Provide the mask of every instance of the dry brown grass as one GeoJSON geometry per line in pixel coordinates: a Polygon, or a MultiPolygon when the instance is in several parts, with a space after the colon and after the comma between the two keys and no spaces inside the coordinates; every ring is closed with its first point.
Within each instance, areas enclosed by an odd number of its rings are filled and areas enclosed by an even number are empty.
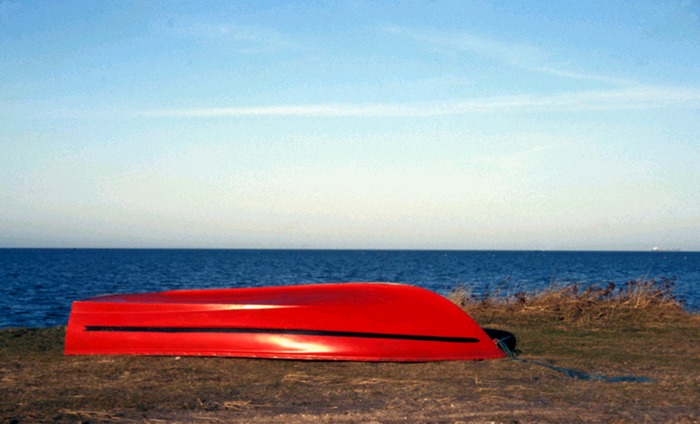
{"type": "MultiPolygon", "coordinates": [[[[64,328],[0,330],[0,423],[71,422],[183,423],[202,422],[226,423],[311,422],[538,422],[550,423],[573,422],[698,422],[700,398],[700,319],[680,310],[678,321],[621,321],[615,325],[598,325],[608,314],[586,326],[580,321],[553,320],[559,314],[525,306],[535,306],[535,294],[526,296],[523,307],[515,297],[506,300],[489,299],[496,312],[481,311],[499,318],[489,322],[474,314],[479,323],[513,334],[522,359],[582,370],[598,375],[637,375],[653,378],[657,383],[613,383],[573,380],[547,368],[507,360],[418,363],[374,363],[255,360],[230,358],[114,356],[63,356],[64,328]]],[[[614,310],[630,310],[628,318],[640,311],[665,310],[664,291],[657,296],[626,296],[614,310]]],[[[565,291],[563,304],[584,296],[581,287],[565,291]]],[[[477,306],[481,300],[470,299],[466,306],[477,306]]],[[[641,291],[635,284],[621,291],[641,291]]],[[[596,288],[584,295],[596,299],[596,288]]]]}
{"type": "Polygon", "coordinates": [[[589,324],[622,322],[628,324],[635,322],[646,325],[657,323],[666,323],[688,318],[690,314],[684,309],[682,304],[672,293],[674,280],[667,278],[642,280],[632,280],[618,287],[613,283],[585,285],[578,283],[558,284],[554,283],[547,289],[534,293],[517,292],[513,294],[503,294],[502,288],[479,296],[475,295],[469,286],[458,286],[447,297],[479,321],[491,321],[507,315],[514,315],[526,319],[530,318],[547,319],[569,323],[589,324]]]}
{"type": "Polygon", "coordinates": [[[128,423],[333,422],[538,422],[552,423],[573,422],[698,422],[700,398],[700,348],[696,342],[700,337],[700,324],[696,321],[653,326],[630,332],[608,327],[593,330],[585,326],[542,320],[525,320],[512,316],[497,326],[516,335],[521,358],[608,375],[642,375],[658,381],[644,384],[573,380],[546,368],[508,360],[417,363],[376,363],[288,361],[192,357],[97,356],[63,356],[62,351],[65,328],[0,330],[0,423],[74,422],[97,423],[124,422],[128,423]]]}

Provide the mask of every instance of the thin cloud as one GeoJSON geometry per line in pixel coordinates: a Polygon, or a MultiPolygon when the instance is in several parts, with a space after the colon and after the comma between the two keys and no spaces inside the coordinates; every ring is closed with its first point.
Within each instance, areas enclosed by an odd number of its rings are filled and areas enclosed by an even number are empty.
{"type": "Polygon", "coordinates": [[[396,104],[368,104],[364,105],[342,104],[312,104],[308,105],[277,105],[254,107],[204,108],[145,111],[139,115],[157,117],[235,117],[258,116],[337,117],[366,117],[413,116],[420,116],[429,113],[428,109],[415,106],[396,104]]]}
{"type": "Polygon", "coordinates": [[[405,37],[421,42],[427,43],[446,51],[469,52],[488,57],[517,66],[521,66],[533,60],[542,60],[546,55],[541,49],[523,43],[505,42],[465,33],[458,33],[444,34],[433,31],[419,31],[397,26],[388,26],[383,28],[383,32],[405,37]]]}
{"type": "Polygon", "coordinates": [[[480,98],[439,102],[348,104],[337,103],[317,104],[277,105],[250,107],[199,108],[153,110],[137,112],[138,116],[149,117],[217,118],[224,117],[360,117],[421,117],[513,112],[524,113],[553,112],[603,111],[678,108],[700,108],[700,89],[680,87],[630,87],[621,89],[573,92],[551,95],[523,95],[480,98]]]}
{"type": "Polygon", "coordinates": [[[637,85],[634,81],[622,78],[617,78],[603,75],[577,72],[565,70],[547,66],[539,66],[537,67],[533,67],[527,68],[533,71],[539,72],[561,77],[572,79],[580,80],[595,81],[617,86],[626,86],[637,85]]]}
{"type": "Polygon", "coordinates": [[[160,32],[188,38],[202,42],[230,44],[232,48],[241,53],[251,54],[256,53],[286,50],[297,50],[301,48],[300,44],[294,41],[287,34],[265,27],[227,22],[218,22],[214,20],[183,18],[171,18],[163,22],[158,22],[153,25],[160,32]]]}
{"type": "Polygon", "coordinates": [[[622,78],[618,78],[602,75],[574,71],[567,69],[562,69],[548,64],[551,55],[543,49],[524,43],[502,41],[472,34],[461,32],[448,34],[427,30],[417,30],[396,26],[388,26],[381,29],[386,33],[405,37],[420,42],[425,43],[446,53],[453,53],[466,52],[489,58],[514,67],[534,72],[547,74],[570,79],[601,82],[612,86],[624,86],[635,85],[633,81],[622,78]]]}

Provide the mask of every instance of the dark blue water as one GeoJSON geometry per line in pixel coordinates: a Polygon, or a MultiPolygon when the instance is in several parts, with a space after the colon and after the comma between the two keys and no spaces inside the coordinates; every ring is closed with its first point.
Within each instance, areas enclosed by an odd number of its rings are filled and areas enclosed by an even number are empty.
{"type": "Polygon", "coordinates": [[[584,283],[621,283],[640,278],[676,277],[675,293],[691,311],[700,311],[700,252],[551,252],[529,251],[321,251],[299,250],[156,250],[82,249],[0,249],[0,305],[5,313],[0,314],[0,327],[41,327],[66,324],[72,301],[101,294],[157,291],[175,289],[230,287],[247,287],[347,281],[387,281],[418,285],[443,294],[460,284],[474,285],[478,291],[495,288],[507,279],[506,289],[512,291],[544,289],[552,282],[578,281],[584,283]]]}

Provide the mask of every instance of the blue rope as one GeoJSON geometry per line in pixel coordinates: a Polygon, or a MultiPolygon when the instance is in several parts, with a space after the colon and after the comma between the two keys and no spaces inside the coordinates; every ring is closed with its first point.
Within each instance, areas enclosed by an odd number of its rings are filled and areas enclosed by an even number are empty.
{"type": "Polygon", "coordinates": [[[504,342],[508,337],[501,339],[494,339],[497,345],[508,357],[517,362],[535,364],[562,373],[571,378],[580,380],[597,381],[602,381],[610,383],[615,382],[626,382],[649,383],[657,382],[655,380],[647,377],[637,376],[615,376],[613,377],[597,375],[593,375],[579,370],[555,366],[537,361],[518,358],[508,347],[504,342]]]}

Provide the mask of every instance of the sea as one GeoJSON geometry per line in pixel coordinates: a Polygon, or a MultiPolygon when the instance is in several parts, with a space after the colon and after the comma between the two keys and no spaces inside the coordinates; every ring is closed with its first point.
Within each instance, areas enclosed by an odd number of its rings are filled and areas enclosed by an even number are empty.
{"type": "Polygon", "coordinates": [[[511,293],[541,290],[551,286],[577,282],[583,285],[613,283],[619,286],[631,280],[646,279],[673,280],[673,293],[691,311],[700,312],[700,252],[501,251],[323,250],[201,250],[179,249],[0,249],[0,320],[0,327],[47,327],[67,324],[71,302],[102,294],[151,292],[178,289],[260,287],[264,286],[361,281],[395,282],[420,286],[444,295],[457,287],[469,286],[477,296],[488,292],[511,293]]]}

